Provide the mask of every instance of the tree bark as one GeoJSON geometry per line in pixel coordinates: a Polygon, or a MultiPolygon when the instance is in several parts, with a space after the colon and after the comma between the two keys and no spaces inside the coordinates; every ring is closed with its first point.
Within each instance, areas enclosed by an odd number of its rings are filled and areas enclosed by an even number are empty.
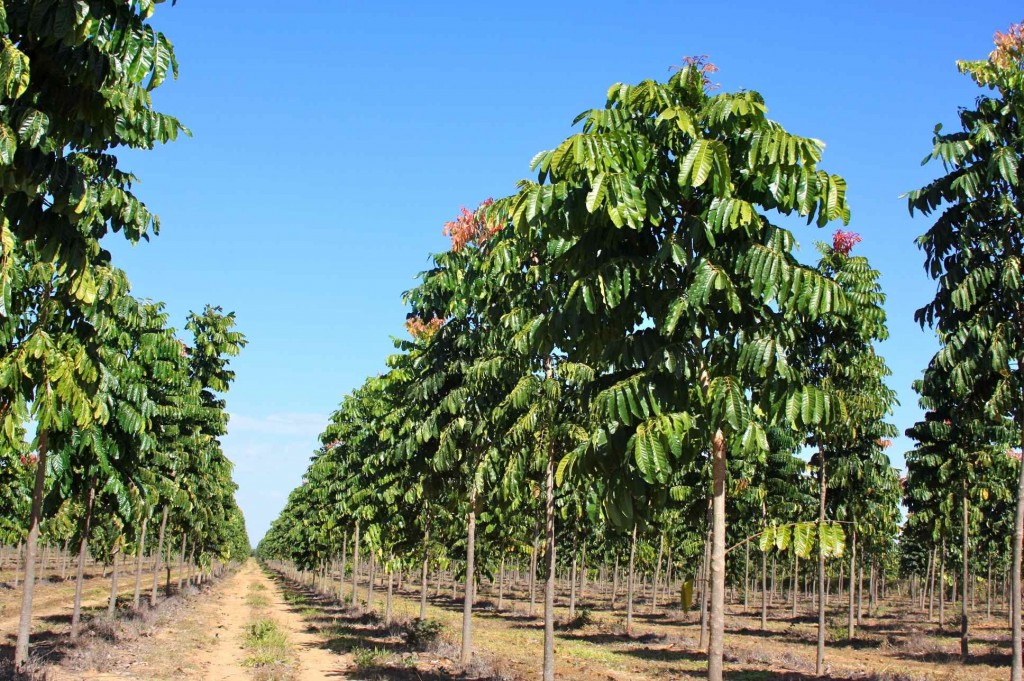
{"type": "Polygon", "coordinates": [[[375,583],[376,557],[376,553],[371,551],[369,562],[369,570],[367,590],[367,612],[373,612],[373,594],[375,583]]]}
{"type": "Polygon", "coordinates": [[[767,613],[768,609],[767,594],[767,588],[768,584],[767,577],[767,552],[762,551],[761,572],[761,614],[760,629],[763,631],[767,629],[767,613]]]}
{"type": "Polygon", "coordinates": [[[424,530],[423,547],[420,598],[420,606],[419,619],[421,622],[426,621],[427,609],[428,576],[429,554],[429,526],[424,530]]]}
{"type": "Polygon", "coordinates": [[[855,633],[855,601],[856,591],[855,584],[857,543],[856,524],[853,525],[851,548],[849,567],[849,578],[850,582],[849,589],[848,639],[853,641],[855,633]]]}
{"type": "MultiPolygon", "coordinates": [[[[1012,651],[1011,670],[1011,681],[1022,681],[1022,651],[1021,606],[1022,586],[1021,582],[1022,560],[1022,544],[1024,544],[1024,461],[1019,471],[1013,538],[1011,580],[1010,589],[1011,593],[1010,610],[1012,651]]],[[[1017,423],[1022,440],[1021,452],[1024,452],[1024,404],[1020,404],[1018,408],[1017,423]]],[[[1018,385],[1024,384],[1024,357],[1018,357],[1018,385]]]]}
{"type": "Polygon", "coordinates": [[[712,441],[713,477],[713,538],[711,560],[711,601],[708,664],[708,681],[722,681],[723,677],[724,650],[725,588],[726,490],[727,471],[726,466],[726,441],[723,431],[718,429],[712,441]]]}
{"type": "Polygon", "coordinates": [[[92,513],[95,497],[95,482],[90,482],[87,494],[87,502],[79,551],[73,611],[71,625],[70,638],[73,642],[78,638],[80,631],[81,605],[82,588],[84,581],[84,571],[88,545],[88,538],[90,533],[92,513]]]}
{"type": "Polygon", "coordinates": [[[939,590],[939,623],[940,629],[944,629],[945,619],[945,599],[946,595],[945,582],[945,556],[946,552],[945,539],[943,536],[941,547],[941,551],[939,559],[939,578],[938,582],[939,590]]]}
{"type": "Polygon", "coordinates": [[[394,559],[392,554],[387,567],[387,590],[385,616],[385,627],[391,627],[393,608],[393,574],[391,566],[394,559]]]}
{"type": "Polygon", "coordinates": [[[142,568],[143,558],[144,554],[148,521],[148,514],[143,513],[139,542],[137,548],[135,575],[135,582],[133,600],[133,605],[134,609],[138,610],[140,606],[141,596],[142,568]]]}
{"type": "Polygon", "coordinates": [[[108,615],[112,617],[116,614],[116,609],[118,590],[119,571],[117,558],[120,549],[114,551],[112,558],[111,589],[108,605],[108,615]]]}
{"type": "Polygon", "coordinates": [[[158,534],[158,548],[155,562],[154,563],[152,588],[150,596],[150,606],[155,607],[157,602],[159,575],[162,567],[164,548],[165,533],[169,510],[168,504],[164,504],[162,511],[162,518],[160,528],[158,534]]]}
{"type": "MultiPolygon", "coordinates": [[[[40,532],[41,514],[45,483],[48,448],[48,432],[42,429],[38,435],[38,459],[36,466],[30,512],[29,532],[25,544],[26,557],[28,558],[24,563],[24,577],[22,583],[22,602],[14,658],[15,673],[24,674],[27,668],[31,627],[33,594],[35,583],[34,575],[35,565],[34,559],[40,532]]],[[[15,577],[15,588],[17,588],[18,565],[15,561],[14,571],[15,577]]]]}
{"type": "Polygon", "coordinates": [[[535,610],[536,580],[537,565],[540,539],[540,526],[538,520],[535,532],[535,537],[531,554],[529,584],[530,598],[529,615],[532,619],[535,610]]]}
{"type": "Polygon", "coordinates": [[[616,604],[619,581],[619,557],[618,552],[616,552],[613,573],[612,593],[611,596],[610,609],[614,611],[616,608],[617,602],[616,604]]]}
{"type": "Polygon", "coordinates": [[[357,590],[358,568],[359,556],[360,534],[360,524],[357,519],[355,526],[353,544],[353,558],[352,581],[352,587],[350,603],[351,608],[355,608],[357,604],[357,590]]]}
{"type": "Polygon", "coordinates": [[[820,460],[819,479],[819,502],[818,525],[819,534],[818,567],[818,587],[817,591],[818,621],[816,662],[816,675],[820,676],[824,673],[825,629],[825,555],[824,548],[820,540],[820,534],[825,522],[827,485],[825,451],[823,447],[819,453],[820,460]]]}
{"type": "Polygon", "coordinates": [[[569,613],[569,617],[570,621],[575,619],[576,602],[577,592],[577,559],[574,547],[574,553],[571,567],[570,580],[570,590],[569,613]]]}
{"type": "Polygon", "coordinates": [[[460,660],[463,665],[468,664],[472,658],[472,634],[473,578],[475,571],[475,541],[476,519],[475,508],[477,492],[475,481],[470,488],[469,507],[467,515],[467,539],[466,572],[463,609],[462,638],[460,660]]]}
{"type": "Polygon", "coordinates": [[[631,539],[627,583],[627,601],[626,636],[632,636],[633,599],[635,579],[635,557],[637,534],[637,527],[634,523],[631,539]]]}
{"type": "MultiPolygon", "coordinates": [[[[546,476],[545,511],[547,572],[545,585],[544,640],[543,668],[542,681],[554,681],[555,676],[554,649],[554,601],[556,566],[554,479],[555,461],[554,441],[549,431],[545,435],[547,451],[546,476]]],[[[546,372],[549,381],[553,378],[553,373],[550,356],[546,360],[546,372]]]]}
{"type": "Polygon", "coordinates": [[[961,600],[961,622],[960,629],[961,639],[960,643],[961,661],[966,663],[969,655],[969,644],[968,635],[969,627],[967,602],[969,570],[969,563],[968,559],[969,551],[969,504],[966,479],[962,483],[962,508],[963,514],[962,537],[962,576],[963,594],[961,600]]]}
{"type": "Polygon", "coordinates": [[[177,590],[179,594],[181,594],[184,571],[185,557],[187,545],[187,535],[184,531],[182,534],[180,550],[178,561],[177,590]]]}

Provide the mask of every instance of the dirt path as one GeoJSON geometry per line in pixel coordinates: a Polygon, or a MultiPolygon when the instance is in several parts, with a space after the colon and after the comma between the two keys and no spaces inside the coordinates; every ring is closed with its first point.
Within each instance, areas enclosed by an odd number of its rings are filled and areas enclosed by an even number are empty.
{"type": "Polygon", "coordinates": [[[242,665],[248,654],[243,646],[246,625],[253,620],[253,609],[246,601],[255,584],[263,584],[263,589],[259,591],[269,603],[260,609],[272,618],[286,631],[293,648],[296,660],[296,674],[291,678],[297,681],[312,681],[322,679],[350,679],[346,671],[352,665],[349,656],[335,654],[324,648],[325,639],[312,632],[300,613],[286,602],[280,587],[251,560],[227,584],[217,600],[209,621],[216,640],[205,669],[205,678],[229,681],[243,681],[251,678],[251,672],[242,665]]]}

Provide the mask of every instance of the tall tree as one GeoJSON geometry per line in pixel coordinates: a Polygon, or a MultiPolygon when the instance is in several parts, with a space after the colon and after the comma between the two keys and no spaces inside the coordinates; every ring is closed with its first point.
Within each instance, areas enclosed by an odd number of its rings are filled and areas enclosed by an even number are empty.
{"type": "MultiPolygon", "coordinates": [[[[935,299],[916,312],[918,323],[935,326],[944,344],[936,359],[950,375],[953,386],[962,397],[974,393],[992,416],[1003,415],[1013,420],[1024,439],[1024,255],[1024,194],[1019,171],[1024,150],[1024,132],[1018,122],[1024,119],[1024,27],[1020,24],[1012,26],[1006,34],[996,33],[995,48],[986,60],[958,62],[958,68],[984,90],[972,108],[962,108],[958,114],[961,130],[945,134],[936,126],[933,151],[925,160],[940,160],[946,173],[924,187],[907,194],[911,213],[938,214],[934,224],[917,240],[925,255],[926,270],[938,283],[935,299]]],[[[1022,545],[1024,541],[1024,467],[1018,483],[1011,580],[1012,681],[1022,680],[1021,605],[1022,545]]]]}

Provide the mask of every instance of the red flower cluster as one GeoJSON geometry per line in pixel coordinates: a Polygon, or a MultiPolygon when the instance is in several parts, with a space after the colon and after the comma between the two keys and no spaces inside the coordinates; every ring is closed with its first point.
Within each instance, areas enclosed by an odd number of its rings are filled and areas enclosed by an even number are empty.
{"type": "Polygon", "coordinates": [[[719,68],[708,60],[709,56],[706,54],[700,55],[688,56],[683,58],[683,63],[684,67],[694,67],[702,76],[704,87],[709,90],[717,89],[718,85],[711,82],[709,75],[719,71],[719,68]]]}
{"type": "Polygon", "coordinates": [[[437,317],[435,317],[428,322],[424,322],[420,317],[410,316],[406,321],[405,325],[407,330],[415,340],[428,339],[444,325],[444,320],[437,317]]]}
{"type": "Polygon", "coordinates": [[[22,465],[26,467],[34,467],[38,462],[38,454],[29,454],[27,455],[21,455],[19,458],[22,465]]]}
{"type": "Polygon", "coordinates": [[[994,36],[995,49],[990,55],[991,61],[997,66],[1004,68],[1011,66],[1015,62],[1024,59],[1024,23],[1012,24],[1006,34],[997,31],[994,36]]]}
{"type": "Polygon", "coordinates": [[[833,249],[838,252],[848,256],[854,245],[863,241],[859,234],[852,232],[848,232],[841,230],[837,230],[834,235],[833,240],[833,249]]]}
{"type": "Polygon", "coordinates": [[[451,239],[452,245],[452,250],[458,252],[471,242],[481,244],[502,229],[500,224],[488,225],[479,217],[483,209],[493,204],[494,200],[490,198],[485,201],[473,213],[463,206],[459,216],[455,220],[445,223],[443,230],[443,234],[451,239]]]}

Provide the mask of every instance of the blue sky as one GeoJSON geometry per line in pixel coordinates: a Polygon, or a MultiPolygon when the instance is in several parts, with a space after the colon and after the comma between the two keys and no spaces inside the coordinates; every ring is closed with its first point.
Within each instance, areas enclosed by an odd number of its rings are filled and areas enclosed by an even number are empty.
{"type": "MultiPolygon", "coordinates": [[[[822,167],[848,179],[853,229],[865,237],[857,248],[883,273],[892,338],[883,346],[902,403],[894,418],[902,432],[919,414],[910,385],[935,349],[931,334],[917,328],[911,316],[934,293],[913,240],[928,224],[910,219],[900,195],[938,174],[937,166],[921,167],[936,122],[954,125],[957,106],[969,104],[978,92],[955,68],[955,60],[985,57],[994,32],[1024,18],[1017,2],[894,2],[693,3],[687,2],[465,3],[185,0],[160,6],[153,22],[176,44],[181,76],[154,93],[157,108],[180,117],[195,135],[150,152],[121,154],[123,165],[138,174],[137,192],[164,221],[161,235],[135,248],[110,240],[116,262],[129,272],[136,294],[165,301],[179,327],[188,311],[212,302],[234,311],[251,344],[233,364],[238,379],[227,399],[232,418],[224,449],[237,465],[238,496],[255,543],[301,478],[325,421],[344,394],[381,369],[393,336],[404,334],[401,294],[428,265],[428,253],[447,247],[440,227],[462,207],[512,192],[534,154],[567,137],[575,114],[601,104],[613,82],[665,77],[687,55],[706,54],[722,69],[715,77],[724,90],[755,89],[764,95],[771,115],[791,131],[827,142],[822,167]]],[[[830,238],[831,230],[796,229],[808,258],[815,240],[830,238]]],[[[909,445],[902,437],[890,451],[897,466],[909,445]]]]}

